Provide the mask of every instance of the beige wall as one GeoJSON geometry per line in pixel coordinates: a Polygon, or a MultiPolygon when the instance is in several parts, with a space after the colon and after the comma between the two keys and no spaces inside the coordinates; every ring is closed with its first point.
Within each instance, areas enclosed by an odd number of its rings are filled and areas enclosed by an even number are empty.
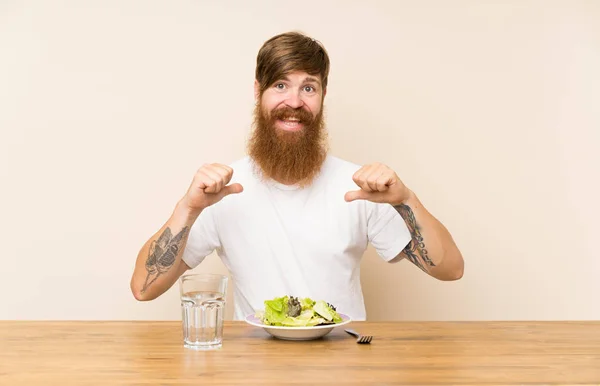
{"type": "MultiPolygon", "coordinates": [[[[0,319],[179,319],[177,287],[151,303],[136,303],[129,291],[129,280],[138,249],[163,223],[202,162],[231,162],[243,155],[253,104],[252,88],[255,54],[264,40],[279,32],[298,28],[324,42],[333,60],[330,87],[326,101],[332,153],[358,163],[378,161],[389,164],[453,234],[466,259],[465,277],[459,282],[443,283],[427,277],[407,262],[389,266],[368,250],[361,269],[370,319],[435,320],[518,319],[600,319],[600,258],[594,238],[599,233],[600,57],[600,3],[592,1],[307,1],[296,4],[279,2],[155,1],[111,1],[0,2],[0,153],[1,209],[0,319]]],[[[212,256],[197,271],[226,272],[216,256],[212,256]]]]}

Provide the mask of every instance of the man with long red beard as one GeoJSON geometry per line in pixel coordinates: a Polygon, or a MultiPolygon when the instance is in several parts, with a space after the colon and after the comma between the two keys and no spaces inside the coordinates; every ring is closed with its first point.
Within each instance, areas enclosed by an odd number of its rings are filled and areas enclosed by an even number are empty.
{"type": "Polygon", "coordinates": [[[254,130],[248,144],[248,156],[230,165],[216,163],[202,166],[197,172],[185,195],[177,204],[172,215],[164,225],[140,250],[131,282],[132,291],[137,300],[152,300],[170,288],[185,271],[195,267],[215,249],[235,280],[234,304],[236,320],[263,308],[265,300],[287,295],[327,300],[355,320],[364,320],[366,315],[359,275],[360,260],[368,244],[372,244],[383,259],[390,262],[407,259],[428,274],[440,280],[457,280],[463,275],[463,258],[447,229],[424,208],[414,193],[405,186],[393,170],[380,163],[358,166],[328,154],[323,109],[329,71],[329,56],[318,41],[299,33],[285,33],[269,39],[258,52],[255,85],[256,108],[254,115],[254,130]]]}

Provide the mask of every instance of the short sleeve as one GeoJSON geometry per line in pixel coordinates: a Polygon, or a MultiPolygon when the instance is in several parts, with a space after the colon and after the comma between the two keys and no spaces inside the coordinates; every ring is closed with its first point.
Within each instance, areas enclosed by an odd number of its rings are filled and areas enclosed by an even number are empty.
{"type": "Polygon", "coordinates": [[[383,204],[368,202],[370,206],[367,224],[368,224],[368,240],[374,247],[379,255],[386,261],[390,261],[402,251],[411,240],[411,236],[408,228],[404,220],[392,205],[387,204],[383,204]]]}
{"type": "Polygon", "coordinates": [[[213,213],[215,206],[210,206],[203,211],[192,226],[190,232],[187,243],[183,251],[182,259],[190,268],[194,268],[202,262],[206,256],[212,253],[215,249],[220,248],[220,241],[213,213]]]}

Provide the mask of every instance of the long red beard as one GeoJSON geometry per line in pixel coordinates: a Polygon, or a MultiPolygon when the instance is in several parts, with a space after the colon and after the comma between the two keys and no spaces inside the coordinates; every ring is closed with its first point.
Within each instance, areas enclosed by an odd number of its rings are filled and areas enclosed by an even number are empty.
{"type": "Polygon", "coordinates": [[[264,111],[258,102],[254,112],[254,131],[248,143],[248,151],[250,156],[260,168],[263,175],[285,184],[299,184],[303,186],[310,184],[319,171],[326,157],[327,149],[327,136],[324,127],[323,108],[314,118],[310,112],[303,109],[282,108],[274,110],[270,114],[264,111]],[[275,123],[279,118],[294,117],[300,119],[304,126],[302,130],[293,132],[283,131],[275,127],[275,123]]]}

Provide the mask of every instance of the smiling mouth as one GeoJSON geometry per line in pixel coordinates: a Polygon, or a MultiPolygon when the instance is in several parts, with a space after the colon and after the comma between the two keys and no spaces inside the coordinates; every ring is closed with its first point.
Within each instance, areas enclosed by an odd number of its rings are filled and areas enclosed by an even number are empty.
{"type": "Polygon", "coordinates": [[[296,118],[285,118],[283,119],[279,119],[278,122],[280,123],[280,127],[285,130],[291,130],[289,131],[298,130],[303,126],[300,120],[296,118]]]}

